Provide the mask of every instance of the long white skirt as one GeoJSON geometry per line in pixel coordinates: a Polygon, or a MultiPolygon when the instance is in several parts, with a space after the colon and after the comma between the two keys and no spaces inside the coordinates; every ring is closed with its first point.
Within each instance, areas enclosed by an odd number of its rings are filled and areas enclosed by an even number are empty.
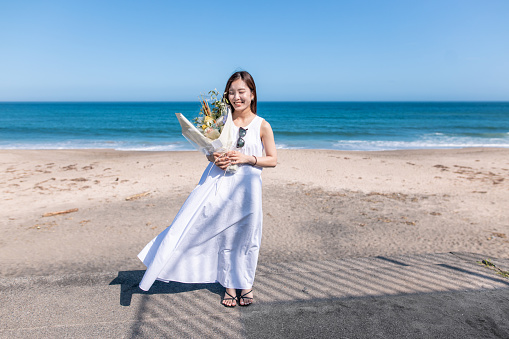
{"type": "Polygon", "coordinates": [[[250,166],[240,166],[235,174],[226,174],[211,162],[204,172],[197,187],[193,190],[176,216],[171,225],[150,242],[137,256],[148,268],[139,286],[143,290],[148,291],[155,280],[189,283],[211,283],[218,282],[226,288],[247,289],[253,285],[261,240],[262,230],[261,169],[250,166]]]}

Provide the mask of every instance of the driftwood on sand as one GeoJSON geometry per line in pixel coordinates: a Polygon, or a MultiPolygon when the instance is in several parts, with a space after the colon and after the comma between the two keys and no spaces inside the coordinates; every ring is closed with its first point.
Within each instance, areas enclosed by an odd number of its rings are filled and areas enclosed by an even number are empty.
{"type": "Polygon", "coordinates": [[[58,215],[71,213],[79,211],[78,210],[78,208],[73,208],[75,209],[70,209],[62,211],[54,212],[50,212],[43,214],[43,217],[48,217],[58,215]]]}
{"type": "Polygon", "coordinates": [[[125,200],[128,201],[135,200],[148,195],[151,193],[148,191],[146,192],[145,192],[137,194],[131,196],[126,198],[125,200]]]}

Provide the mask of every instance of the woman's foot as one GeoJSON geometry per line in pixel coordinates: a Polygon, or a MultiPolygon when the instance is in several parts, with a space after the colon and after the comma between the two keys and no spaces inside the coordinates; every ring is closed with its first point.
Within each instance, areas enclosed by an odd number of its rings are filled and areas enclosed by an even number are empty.
{"type": "Polygon", "coordinates": [[[242,306],[247,306],[253,303],[253,297],[254,297],[252,289],[245,289],[247,290],[242,290],[239,299],[239,304],[242,306]]]}
{"type": "Polygon", "coordinates": [[[226,288],[224,298],[223,296],[222,304],[227,307],[232,307],[236,306],[237,300],[236,293],[236,289],[228,288],[226,288]]]}

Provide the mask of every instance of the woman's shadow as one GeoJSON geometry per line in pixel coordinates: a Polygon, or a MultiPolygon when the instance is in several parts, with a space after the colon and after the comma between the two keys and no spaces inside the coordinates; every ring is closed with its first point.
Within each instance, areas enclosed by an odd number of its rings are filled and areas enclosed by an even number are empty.
{"type": "Polygon", "coordinates": [[[195,284],[174,282],[164,283],[166,282],[157,281],[153,284],[149,291],[143,291],[138,286],[143,277],[145,270],[137,270],[133,271],[119,271],[118,276],[109,283],[109,285],[121,285],[120,298],[120,305],[125,306],[130,306],[133,294],[173,294],[192,291],[205,289],[220,296],[224,293],[224,288],[218,283],[203,283],[195,284]]]}

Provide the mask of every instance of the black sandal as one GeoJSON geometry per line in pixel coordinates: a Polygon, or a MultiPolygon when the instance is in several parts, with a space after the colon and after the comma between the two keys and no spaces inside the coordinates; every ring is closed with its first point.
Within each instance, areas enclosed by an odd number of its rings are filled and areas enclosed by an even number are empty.
{"type": "Polygon", "coordinates": [[[251,301],[250,303],[246,304],[244,300],[247,299],[253,300],[253,298],[251,297],[247,297],[245,296],[253,291],[251,289],[250,291],[241,295],[240,298],[241,299],[244,301],[244,304],[240,304],[240,303],[239,301],[239,306],[248,306],[252,304],[253,302],[251,301]]]}
{"type": "Polygon", "coordinates": [[[236,296],[234,297],[231,295],[226,291],[225,290],[225,295],[228,295],[229,297],[224,296],[222,301],[228,300],[228,301],[232,300],[230,301],[236,301],[236,303],[231,305],[222,304],[226,307],[235,307],[237,304],[237,298],[236,296]]]}

